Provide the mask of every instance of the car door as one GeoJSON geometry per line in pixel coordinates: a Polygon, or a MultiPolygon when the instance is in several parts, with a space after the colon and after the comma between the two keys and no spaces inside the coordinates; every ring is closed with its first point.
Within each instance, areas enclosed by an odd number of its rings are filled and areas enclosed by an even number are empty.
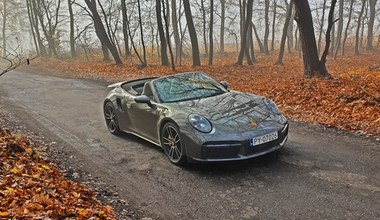
{"type": "Polygon", "coordinates": [[[159,120],[162,109],[161,107],[152,102],[152,106],[150,106],[144,103],[140,103],[132,102],[128,111],[129,111],[131,120],[133,125],[133,128],[137,134],[142,136],[154,142],[158,143],[159,138],[158,137],[158,131],[157,124],[159,120]]]}
{"type": "Polygon", "coordinates": [[[135,103],[134,100],[134,96],[129,94],[126,92],[124,92],[123,96],[120,97],[118,102],[118,100],[117,99],[117,104],[120,111],[119,121],[119,125],[120,129],[125,131],[128,132],[135,131],[134,128],[133,121],[131,118],[131,114],[130,110],[131,104],[135,103]]]}

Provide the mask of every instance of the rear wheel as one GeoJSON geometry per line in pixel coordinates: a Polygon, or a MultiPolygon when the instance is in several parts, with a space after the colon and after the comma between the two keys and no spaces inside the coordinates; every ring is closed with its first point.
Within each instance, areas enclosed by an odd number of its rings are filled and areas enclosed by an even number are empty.
{"type": "Polygon", "coordinates": [[[113,134],[113,135],[117,135],[121,134],[121,131],[119,127],[118,119],[116,114],[116,110],[112,103],[111,102],[107,102],[104,107],[104,115],[109,132],[113,134]]]}
{"type": "Polygon", "coordinates": [[[186,162],[185,148],[183,144],[181,139],[179,130],[176,125],[170,122],[167,122],[163,127],[161,133],[161,144],[169,160],[173,163],[177,165],[184,165],[186,162]]]}

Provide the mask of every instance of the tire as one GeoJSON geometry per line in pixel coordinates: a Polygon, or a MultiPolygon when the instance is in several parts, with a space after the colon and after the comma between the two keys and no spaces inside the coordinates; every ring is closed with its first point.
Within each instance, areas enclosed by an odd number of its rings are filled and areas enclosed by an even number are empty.
{"type": "Polygon", "coordinates": [[[104,115],[107,126],[108,129],[111,134],[115,135],[119,135],[122,133],[119,127],[119,125],[115,107],[113,106],[112,102],[107,102],[104,106],[104,115]]]}
{"type": "Polygon", "coordinates": [[[170,122],[167,122],[163,127],[161,131],[160,137],[161,139],[161,145],[171,163],[181,166],[186,164],[187,160],[185,151],[185,147],[181,139],[179,130],[175,124],[170,122]]]}

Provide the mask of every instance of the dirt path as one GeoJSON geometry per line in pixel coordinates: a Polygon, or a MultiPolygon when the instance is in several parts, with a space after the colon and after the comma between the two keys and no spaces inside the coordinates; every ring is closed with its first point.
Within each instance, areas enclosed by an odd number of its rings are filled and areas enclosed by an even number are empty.
{"type": "Polygon", "coordinates": [[[103,119],[102,102],[108,91],[105,85],[91,81],[68,79],[16,72],[10,72],[0,79],[0,106],[13,114],[31,130],[48,135],[49,139],[58,142],[52,147],[57,147],[58,157],[65,161],[74,170],[81,170],[96,181],[115,192],[120,199],[128,202],[128,206],[144,211],[149,216],[165,219],[299,219],[380,219],[380,141],[322,129],[321,127],[292,122],[289,141],[286,147],[276,154],[238,163],[223,163],[203,165],[194,165],[184,169],[170,164],[160,149],[144,141],[129,135],[116,137],[108,133],[103,119]]]}

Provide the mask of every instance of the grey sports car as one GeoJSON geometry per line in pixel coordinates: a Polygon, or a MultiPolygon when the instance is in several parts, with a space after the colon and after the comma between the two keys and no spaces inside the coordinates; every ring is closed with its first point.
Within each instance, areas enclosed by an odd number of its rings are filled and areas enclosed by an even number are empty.
{"type": "Polygon", "coordinates": [[[133,134],[163,148],[164,152],[172,163],[181,165],[189,161],[193,162],[242,160],[270,153],[283,147],[288,137],[288,122],[274,103],[270,99],[252,94],[229,90],[226,82],[219,83],[204,73],[200,72],[188,72],[157,78],[146,78],[112,84],[108,88],[113,88],[104,101],[104,114],[108,130],[115,135],[125,132],[133,134]]]}

